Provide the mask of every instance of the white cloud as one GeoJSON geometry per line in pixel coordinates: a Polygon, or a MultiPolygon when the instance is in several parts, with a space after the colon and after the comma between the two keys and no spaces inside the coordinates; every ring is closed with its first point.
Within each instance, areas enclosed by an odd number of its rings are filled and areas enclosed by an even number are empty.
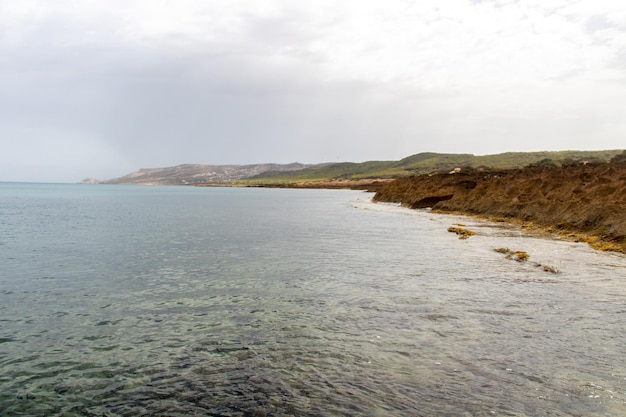
{"type": "MultiPolygon", "coordinates": [[[[187,162],[228,163],[302,160],[315,163],[328,156],[350,160],[399,158],[420,151],[494,152],[516,150],[604,147],[619,147],[626,131],[620,113],[626,86],[626,5],[611,0],[439,1],[390,0],[386,2],[357,0],[304,2],[281,0],[212,0],[57,1],[25,0],[0,3],[0,89],[0,117],[5,132],[53,132],[47,137],[60,138],[65,130],[82,143],[104,141],[140,166],[187,162]]],[[[2,144],[26,152],[3,137],[2,144]]]]}

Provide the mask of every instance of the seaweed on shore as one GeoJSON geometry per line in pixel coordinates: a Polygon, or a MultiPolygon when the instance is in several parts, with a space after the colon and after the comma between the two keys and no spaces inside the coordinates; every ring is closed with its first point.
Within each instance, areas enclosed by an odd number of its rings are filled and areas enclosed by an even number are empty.
{"type": "Polygon", "coordinates": [[[454,226],[452,226],[448,228],[448,232],[455,233],[459,236],[459,239],[467,239],[471,236],[476,235],[476,232],[473,231],[465,228],[454,226]]]}

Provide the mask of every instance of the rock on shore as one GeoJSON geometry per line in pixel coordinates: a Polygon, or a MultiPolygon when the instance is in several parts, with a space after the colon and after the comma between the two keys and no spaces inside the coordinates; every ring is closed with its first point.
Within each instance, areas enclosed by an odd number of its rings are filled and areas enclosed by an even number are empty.
{"type": "Polygon", "coordinates": [[[385,202],[397,202],[411,208],[431,208],[436,211],[477,215],[494,219],[513,221],[588,242],[596,248],[626,253],[626,163],[625,158],[616,157],[610,163],[590,164],[581,163],[562,167],[548,166],[539,166],[503,171],[493,171],[469,169],[456,170],[450,173],[425,175],[397,179],[383,186],[374,196],[374,201],[385,202]]]}

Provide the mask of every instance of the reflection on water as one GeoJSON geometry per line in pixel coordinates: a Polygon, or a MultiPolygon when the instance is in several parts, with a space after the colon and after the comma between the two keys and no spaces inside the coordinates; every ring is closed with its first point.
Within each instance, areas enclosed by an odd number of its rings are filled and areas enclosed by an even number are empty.
{"type": "Polygon", "coordinates": [[[530,238],[509,228],[489,227],[485,223],[370,203],[368,194],[340,191],[254,190],[107,188],[89,187],[46,197],[36,193],[7,198],[0,227],[0,247],[6,272],[0,279],[0,415],[125,416],[152,415],[279,416],[405,416],[409,415],[512,416],[626,416],[626,259],[622,256],[594,252],[579,244],[530,238]],[[499,247],[528,251],[530,260],[522,264],[492,250],[499,247]],[[479,235],[460,241],[446,227],[461,222],[479,235]],[[554,266],[558,274],[545,272],[535,264],[554,266]]]}

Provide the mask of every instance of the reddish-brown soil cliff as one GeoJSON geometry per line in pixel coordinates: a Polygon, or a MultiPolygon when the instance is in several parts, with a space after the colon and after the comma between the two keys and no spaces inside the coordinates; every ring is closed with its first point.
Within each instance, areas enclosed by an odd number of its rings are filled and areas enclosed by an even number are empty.
{"type": "Polygon", "coordinates": [[[398,202],[410,208],[432,208],[437,211],[470,214],[496,219],[519,222],[571,238],[586,241],[596,248],[626,252],[626,164],[623,158],[616,158],[610,163],[588,165],[578,164],[565,167],[535,167],[495,172],[491,171],[465,170],[451,174],[434,174],[403,178],[384,185],[375,195],[374,201],[387,202],[398,202]]]}

